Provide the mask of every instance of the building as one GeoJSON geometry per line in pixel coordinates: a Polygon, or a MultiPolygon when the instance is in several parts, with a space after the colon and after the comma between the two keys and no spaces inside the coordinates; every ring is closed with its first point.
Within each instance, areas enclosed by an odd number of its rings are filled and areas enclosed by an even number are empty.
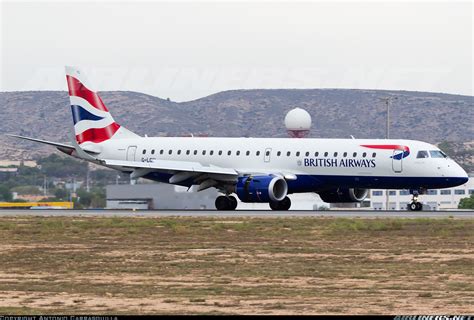
{"type": "Polygon", "coordinates": [[[189,190],[185,187],[166,184],[154,183],[146,183],[142,184],[124,184],[108,185],[106,188],[106,208],[109,209],[192,209],[201,209],[203,210],[215,208],[214,203],[219,193],[213,188],[208,189],[198,193],[193,189],[198,186],[194,186],[189,190]]]}
{"type": "MultiPolygon", "coordinates": [[[[189,190],[185,187],[159,183],[145,183],[141,184],[126,184],[108,185],[106,188],[106,209],[135,209],[139,210],[154,209],[180,209],[211,210],[215,209],[215,200],[220,194],[213,188],[198,192],[196,190],[197,186],[194,186],[189,190]]],[[[316,193],[307,193],[305,194],[294,194],[288,195],[292,201],[291,210],[316,210],[322,207],[328,208],[328,204],[324,203],[316,193]]],[[[244,203],[239,200],[237,210],[270,210],[268,203],[244,203]]]]}
{"type": "MultiPolygon", "coordinates": [[[[427,190],[426,194],[420,195],[418,201],[422,202],[426,210],[435,210],[454,209],[458,208],[459,201],[463,198],[469,197],[470,195],[474,193],[474,175],[470,175],[468,182],[466,184],[452,188],[444,189],[433,189],[427,190]]],[[[372,189],[370,193],[370,198],[371,208],[375,210],[386,210],[386,192],[388,192],[389,200],[388,210],[407,210],[407,206],[412,200],[412,196],[408,190],[390,190],[372,189]]]]}

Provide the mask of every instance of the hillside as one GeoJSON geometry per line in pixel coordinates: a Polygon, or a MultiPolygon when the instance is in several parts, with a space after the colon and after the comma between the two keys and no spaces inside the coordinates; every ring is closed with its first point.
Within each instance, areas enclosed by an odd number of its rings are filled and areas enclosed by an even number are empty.
{"type": "MultiPolygon", "coordinates": [[[[279,90],[236,90],[222,92],[192,101],[178,103],[139,93],[118,91],[99,93],[118,122],[138,134],[152,136],[202,134],[219,136],[287,137],[283,121],[287,111],[295,107],[305,108],[312,116],[313,122],[310,137],[335,138],[354,136],[358,138],[385,138],[385,104],[379,99],[388,96],[397,96],[391,107],[391,137],[417,139],[435,143],[446,140],[459,143],[474,141],[474,104],[472,96],[467,96],[421,92],[366,90],[325,89],[283,89],[279,90]]],[[[0,126],[0,159],[27,159],[50,153],[51,148],[28,142],[23,142],[4,136],[4,132],[42,138],[67,143],[72,131],[72,123],[67,92],[57,91],[27,92],[0,92],[1,117],[0,126]]]]}

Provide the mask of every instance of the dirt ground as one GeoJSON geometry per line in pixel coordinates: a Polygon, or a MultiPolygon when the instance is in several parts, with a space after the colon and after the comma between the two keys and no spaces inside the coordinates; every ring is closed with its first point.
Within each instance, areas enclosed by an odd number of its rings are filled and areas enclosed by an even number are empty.
{"type": "Polygon", "coordinates": [[[474,220],[386,219],[276,218],[148,218],[6,217],[0,219],[0,314],[74,313],[123,314],[474,314],[474,220]]]}

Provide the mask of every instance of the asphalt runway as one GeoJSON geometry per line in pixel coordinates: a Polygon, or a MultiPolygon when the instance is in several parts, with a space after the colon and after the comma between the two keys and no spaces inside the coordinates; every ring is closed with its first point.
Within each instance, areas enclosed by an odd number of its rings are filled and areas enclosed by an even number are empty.
{"type": "Polygon", "coordinates": [[[175,216],[186,217],[257,217],[262,218],[269,217],[273,218],[278,217],[284,218],[299,217],[365,218],[446,218],[469,219],[474,218],[474,211],[423,211],[419,212],[397,211],[340,210],[318,211],[288,211],[282,212],[267,210],[255,210],[251,211],[245,210],[227,211],[205,210],[139,210],[135,211],[129,210],[101,210],[97,209],[85,210],[40,209],[14,209],[2,209],[0,212],[0,217],[13,216],[56,216],[87,217],[171,217],[175,216]]]}

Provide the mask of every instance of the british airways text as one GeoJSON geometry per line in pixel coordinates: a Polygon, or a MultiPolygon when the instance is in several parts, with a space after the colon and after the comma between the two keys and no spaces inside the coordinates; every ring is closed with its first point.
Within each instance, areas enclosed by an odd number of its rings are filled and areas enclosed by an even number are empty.
{"type": "Polygon", "coordinates": [[[339,159],[341,160],[335,159],[328,159],[308,158],[304,158],[304,165],[305,167],[309,166],[314,167],[365,167],[372,168],[376,167],[375,159],[339,159]]]}

